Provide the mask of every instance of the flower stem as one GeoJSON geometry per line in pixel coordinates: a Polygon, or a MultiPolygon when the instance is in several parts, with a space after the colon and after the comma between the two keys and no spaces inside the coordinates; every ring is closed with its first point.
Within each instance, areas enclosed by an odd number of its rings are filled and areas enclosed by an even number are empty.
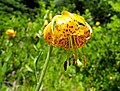
{"type": "Polygon", "coordinates": [[[52,50],[52,46],[49,46],[49,47],[47,55],[43,69],[41,73],[41,75],[37,84],[35,91],[39,91],[40,88],[45,74],[48,64],[50,56],[52,50]]]}

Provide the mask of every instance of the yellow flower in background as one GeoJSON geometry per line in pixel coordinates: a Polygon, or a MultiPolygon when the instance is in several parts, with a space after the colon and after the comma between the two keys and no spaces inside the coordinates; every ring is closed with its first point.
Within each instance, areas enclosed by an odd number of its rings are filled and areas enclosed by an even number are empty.
{"type": "Polygon", "coordinates": [[[6,32],[7,35],[14,37],[16,36],[16,31],[15,31],[12,29],[8,29],[6,32]]]}
{"type": "Polygon", "coordinates": [[[53,17],[52,21],[45,27],[44,32],[43,31],[44,36],[43,36],[46,42],[51,45],[60,47],[66,50],[75,48],[79,48],[83,47],[90,38],[91,38],[92,30],[88,23],[85,21],[83,17],[73,13],[71,13],[67,11],[63,11],[61,15],[57,15],[53,17]]]}
{"type": "Polygon", "coordinates": [[[15,37],[16,35],[16,31],[15,31],[12,29],[8,29],[7,31],[6,29],[6,34],[7,34],[6,38],[9,39],[12,37],[15,37]]]}
{"type": "Polygon", "coordinates": [[[100,24],[100,22],[98,20],[96,23],[96,26],[99,26],[100,24]]]}
{"type": "Polygon", "coordinates": [[[93,26],[92,29],[95,29],[97,27],[93,26]]]}

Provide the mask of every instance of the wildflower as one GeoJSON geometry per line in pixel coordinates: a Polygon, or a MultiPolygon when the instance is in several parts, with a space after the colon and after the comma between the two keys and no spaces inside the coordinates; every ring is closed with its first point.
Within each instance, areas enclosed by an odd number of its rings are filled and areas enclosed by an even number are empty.
{"type": "Polygon", "coordinates": [[[100,22],[98,20],[96,23],[96,26],[99,26],[100,24],[100,22]]]}
{"type": "Polygon", "coordinates": [[[97,27],[94,26],[91,28],[95,29],[97,27]]]}
{"type": "Polygon", "coordinates": [[[52,21],[45,27],[44,32],[43,31],[44,36],[43,36],[46,42],[51,45],[60,47],[66,50],[71,49],[78,48],[82,48],[91,37],[92,31],[91,27],[89,25],[84,19],[83,17],[76,14],[71,13],[67,11],[63,11],[61,15],[57,15],[53,17],[52,21]]]}
{"type": "Polygon", "coordinates": [[[111,76],[108,78],[111,80],[114,78],[111,76]]]}
{"type": "Polygon", "coordinates": [[[6,34],[7,34],[6,38],[9,39],[12,37],[15,37],[16,35],[16,31],[15,31],[12,29],[8,29],[7,31],[6,29],[6,34]]]}

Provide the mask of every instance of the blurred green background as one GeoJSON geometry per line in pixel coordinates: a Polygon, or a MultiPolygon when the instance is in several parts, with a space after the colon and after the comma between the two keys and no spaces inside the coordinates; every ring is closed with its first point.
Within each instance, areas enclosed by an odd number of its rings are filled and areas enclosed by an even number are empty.
{"type": "Polygon", "coordinates": [[[49,22],[51,18],[55,15],[60,14],[64,9],[70,12],[79,14],[84,17],[87,22],[89,23],[92,28],[93,32],[92,38],[88,42],[83,48],[79,49],[79,60],[84,64],[83,57],[85,54],[87,63],[85,68],[82,64],[82,66],[76,67],[72,65],[68,67],[66,71],[64,69],[64,63],[67,57],[67,52],[64,50],[54,46],[50,60],[49,65],[42,84],[41,91],[120,91],[120,0],[0,0],[0,91],[34,91],[39,77],[41,73],[47,53],[48,49],[48,44],[43,40],[42,33],[45,26],[43,22],[47,21],[49,22]],[[16,32],[16,36],[12,37],[8,39],[6,32],[8,29],[12,29],[16,32]]]}

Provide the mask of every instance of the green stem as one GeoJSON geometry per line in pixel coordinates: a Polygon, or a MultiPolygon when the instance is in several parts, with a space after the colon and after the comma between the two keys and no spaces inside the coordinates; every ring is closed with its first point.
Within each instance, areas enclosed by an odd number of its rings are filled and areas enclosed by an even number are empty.
{"type": "Polygon", "coordinates": [[[52,50],[52,46],[49,46],[49,47],[46,60],[45,59],[45,63],[43,69],[41,73],[41,75],[37,84],[35,91],[39,91],[40,88],[45,74],[48,64],[50,56],[52,50]]]}

